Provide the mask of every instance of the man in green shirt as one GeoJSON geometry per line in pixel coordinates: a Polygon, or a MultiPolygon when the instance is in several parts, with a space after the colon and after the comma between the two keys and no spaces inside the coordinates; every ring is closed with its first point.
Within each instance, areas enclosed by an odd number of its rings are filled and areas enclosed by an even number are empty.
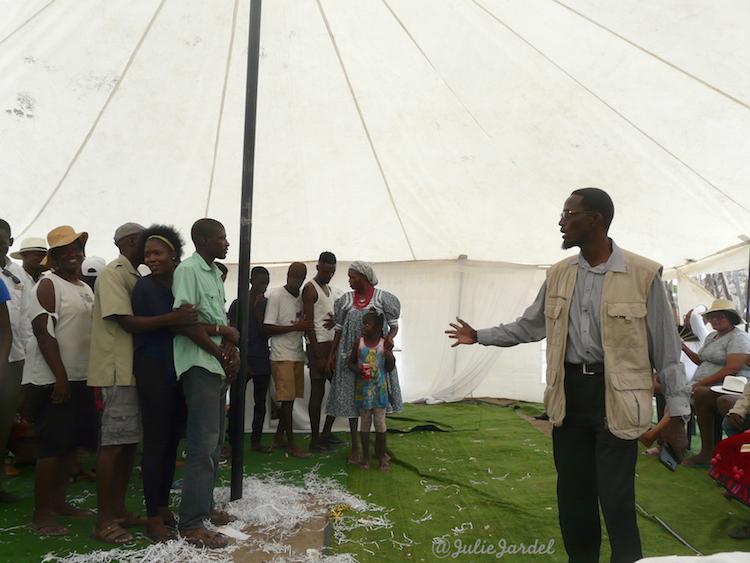
{"type": "Polygon", "coordinates": [[[212,219],[204,218],[195,222],[191,230],[191,236],[197,251],[177,267],[174,274],[173,291],[175,309],[187,304],[194,306],[200,324],[182,329],[174,339],[174,360],[177,377],[181,379],[188,409],[187,432],[187,451],[179,518],[180,533],[191,543],[211,548],[221,548],[227,544],[226,538],[205,528],[203,522],[208,518],[216,525],[227,524],[229,516],[213,509],[213,495],[224,432],[226,389],[239,368],[239,354],[232,341],[236,342],[236,336],[231,336],[225,311],[225,294],[220,272],[215,263],[216,258],[225,258],[229,245],[223,225],[212,219]]]}

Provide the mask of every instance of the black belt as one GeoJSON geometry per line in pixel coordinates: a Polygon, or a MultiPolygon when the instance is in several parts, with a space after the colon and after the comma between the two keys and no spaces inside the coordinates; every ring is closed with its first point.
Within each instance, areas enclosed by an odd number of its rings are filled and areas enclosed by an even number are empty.
{"type": "Polygon", "coordinates": [[[565,369],[575,371],[582,374],[587,375],[599,375],[604,374],[604,363],[592,363],[574,364],[565,362],[565,369]]]}

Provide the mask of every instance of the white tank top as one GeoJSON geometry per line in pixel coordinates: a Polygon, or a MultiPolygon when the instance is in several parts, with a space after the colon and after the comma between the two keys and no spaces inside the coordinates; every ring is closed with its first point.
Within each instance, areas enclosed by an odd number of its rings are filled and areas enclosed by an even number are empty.
{"type": "Polygon", "coordinates": [[[329,342],[333,340],[335,332],[333,329],[325,329],[324,322],[329,316],[333,317],[333,310],[334,302],[333,293],[329,285],[325,286],[329,293],[327,294],[314,278],[310,281],[314,286],[317,292],[318,297],[314,305],[313,313],[314,319],[314,327],[316,338],[318,342],[329,342]]]}
{"type": "MultiPolygon", "coordinates": [[[[48,314],[48,331],[57,341],[61,356],[69,381],[85,381],[87,377],[94,295],[89,286],[82,282],[78,285],[69,282],[51,272],[47,277],[53,284],[55,293],[55,313],[49,313],[40,305],[37,293],[39,284],[36,285],[29,300],[28,316],[30,321],[44,313],[48,314]],[[53,326],[52,318],[57,321],[53,326]]],[[[26,360],[23,373],[23,384],[47,385],[55,383],[55,378],[40,350],[36,337],[31,337],[26,346],[26,360]]]]}

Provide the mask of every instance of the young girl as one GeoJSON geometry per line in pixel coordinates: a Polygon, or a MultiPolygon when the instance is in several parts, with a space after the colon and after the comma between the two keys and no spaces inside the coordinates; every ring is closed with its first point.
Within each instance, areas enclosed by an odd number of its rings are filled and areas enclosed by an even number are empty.
{"type": "Polygon", "coordinates": [[[369,449],[369,432],[373,419],[376,433],[375,452],[380,464],[380,469],[386,472],[389,468],[386,452],[386,432],[385,413],[388,402],[388,389],[386,375],[395,368],[395,358],[392,351],[393,345],[391,340],[382,338],[384,316],[372,308],[362,318],[362,337],[355,341],[349,361],[349,368],[358,375],[355,388],[355,405],[361,417],[360,432],[362,451],[361,468],[369,469],[370,460],[369,449]]]}

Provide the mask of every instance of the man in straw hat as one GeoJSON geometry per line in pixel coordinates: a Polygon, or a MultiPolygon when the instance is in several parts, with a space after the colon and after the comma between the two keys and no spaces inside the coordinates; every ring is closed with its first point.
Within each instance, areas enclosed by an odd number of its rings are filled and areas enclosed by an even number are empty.
{"type": "Polygon", "coordinates": [[[65,495],[78,446],[93,452],[97,442],[96,415],[92,390],[86,385],[93,302],[93,295],[89,287],[80,281],[80,267],[88,234],[76,231],[70,226],[61,226],[48,233],[49,251],[41,264],[52,266],[52,273],[40,280],[33,291],[28,310],[34,334],[27,344],[23,378],[27,399],[34,421],[37,440],[37,459],[35,471],[33,529],[40,535],[67,535],[68,528],[58,523],[57,516],[89,516],[90,512],[67,503],[65,495]]]}
{"type": "MultiPolygon", "coordinates": [[[[8,257],[8,249],[14,242],[9,224],[0,218],[0,277],[9,291],[11,298],[7,304],[13,338],[8,368],[0,374],[0,462],[4,462],[7,452],[6,448],[15,417],[21,404],[22,396],[21,381],[25,356],[25,345],[31,335],[30,326],[25,322],[24,305],[27,295],[35,282],[22,266],[11,261],[8,257]]],[[[2,481],[6,472],[0,469],[0,503],[17,501],[18,497],[2,490],[2,481]]],[[[41,241],[42,253],[46,252],[46,245],[43,239],[36,239],[41,241]]],[[[16,252],[10,256],[19,257],[16,252]]]]}
{"type": "Polygon", "coordinates": [[[129,481],[133,468],[137,445],[141,437],[140,411],[133,372],[133,337],[126,329],[128,319],[133,317],[131,298],[133,289],[140,275],[136,269],[142,261],[138,240],[145,228],[140,224],[129,222],[118,227],[114,234],[114,243],[121,254],[106,266],[96,279],[91,346],[88,380],[89,386],[101,387],[103,407],[101,420],[100,447],[96,470],[97,478],[97,518],[93,536],[107,543],[122,544],[134,538],[125,528],[145,524],[145,519],[126,510],[125,501],[129,481]]]}
{"type": "MultiPolygon", "coordinates": [[[[559,221],[563,250],[578,246],[581,252],[550,267],[535,301],[516,322],[477,331],[459,318],[446,333],[458,343],[506,346],[547,339],[546,411],[553,425],[553,455],[558,476],[557,489],[560,525],[567,554],[572,562],[599,561],[601,537],[599,506],[604,514],[614,562],[627,563],[642,559],[641,544],[636,520],[634,480],[639,438],[651,423],[652,369],[657,370],[672,417],[690,415],[689,392],[680,358],[679,342],[661,278],[661,265],[619,248],[607,234],[615,210],[610,196],[598,188],[585,188],[573,191],[566,200],[559,221]]],[[[682,425],[682,419],[672,418],[676,425],[682,425]]]]}

